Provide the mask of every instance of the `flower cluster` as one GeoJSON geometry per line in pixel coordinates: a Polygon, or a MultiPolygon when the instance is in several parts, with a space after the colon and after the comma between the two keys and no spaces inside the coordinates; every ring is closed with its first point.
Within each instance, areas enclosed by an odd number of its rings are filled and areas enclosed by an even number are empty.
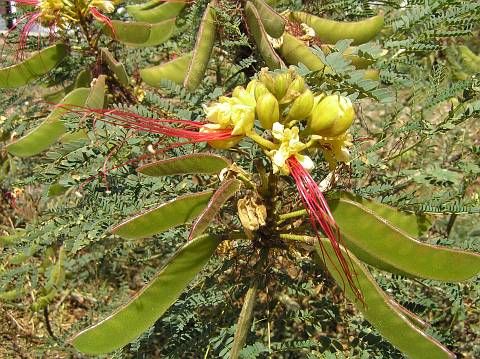
{"type": "Polygon", "coordinates": [[[20,36],[18,45],[20,53],[24,49],[27,37],[33,26],[37,23],[50,29],[51,34],[55,33],[58,29],[67,30],[73,25],[78,23],[90,15],[99,21],[110,27],[113,33],[115,33],[110,19],[100,12],[111,13],[115,10],[115,6],[113,2],[108,0],[80,0],[76,1],[66,0],[14,0],[15,4],[34,7],[34,11],[30,11],[20,18],[14,28],[16,28],[21,22],[25,21],[20,36]]]}
{"type": "Polygon", "coordinates": [[[259,144],[272,161],[273,172],[288,175],[290,171],[287,161],[293,155],[308,171],[314,167],[313,161],[306,155],[300,153],[308,149],[312,151],[321,150],[331,169],[336,167],[338,162],[348,162],[350,158],[348,147],[352,145],[348,130],[355,118],[355,114],[352,103],[347,97],[336,95],[314,94],[306,85],[304,79],[291,68],[287,71],[272,73],[264,67],[256,79],[250,81],[246,88],[237,86],[230,97],[224,96],[214,103],[204,107],[208,123],[205,127],[207,131],[231,128],[233,136],[239,136],[235,141],[221,142],[217,141],[210,143],[213,147],[225,149],[237,144],[243,136],[249,137],[259,144]],[[256,127],[265,130],[259,135],[255,130],[255,118],[258,122],[256,127]]]}

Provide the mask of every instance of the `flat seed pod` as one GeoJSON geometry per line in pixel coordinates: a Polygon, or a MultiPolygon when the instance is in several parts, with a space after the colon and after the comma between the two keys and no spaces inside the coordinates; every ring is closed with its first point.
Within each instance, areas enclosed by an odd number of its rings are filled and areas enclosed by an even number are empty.
{"type": "Polygon", "coordinates": [[[126,304],[118,309],[107,318],[77,334],[71,341],[74,347],[83,353],[95,355],[107,353],[120,348],[131,342],[155,323],[176,300],[211,257],[220,242],[217,238],[206,235],[194,239],[186,244],[170,259],[159,273],[139,292],[126,304]]]}
{"type": "Polygon", "coordinates": [[[155,176],[155,177],[176,175],[193,174],[218,174],[224,168],[229,166],[230,164],[228,160],[221,156],[207,153],[196,153],[167,159],[158,161],[142,166],[137,169],[138,172],[149,176],[155,176]]]}
{"type": "Polygon", "coordinates": [[[148,237],[162,232],[176,226],[181,225],[196,218],[203,210],[206,206],[209,200],[212,195],[212,191],[206,191],[204,192],[184,195],[168,202],[139,213],[117,225],[112,230],[113,233],[128,239],[138,239],[148,237]]]}
{"type": "MultiPolygon", "coordinates": [[[[66,131],[65,127],[61,120],[61,116],[68,110],[57,106],[47,117],[42,124],[27,134],[11,144],[7,145],[8,152],[19,157],[27,157],[35,155],[47,149],[59,139],[66,131]]],[[[61,102],[63,104],[83,106],[91,90],[87,88],[80,88],[74,90],[66,96],[61,102]]]]}
{"type": "Polygon", "coordinates": [[[131,5],[126,7],[127,13],[131,16],[137,21],[152,23],[158,23],[170,19],[174,18],[182,11],[185,6],[185,2],[179,1],[170,1],[168,2],[162,1],[155,3],[151,1],[151,6],[143,9],[139,8],[139,5],[131,5]]]}
{"type": "Polygon", "coordinates": [[[67,46],[63,44],[57,44],[38,51],[26,60],[14,65],[0,69],[0,88],[13,88],[22,86],[46,74],[60,63],[67,54],[67,46]]]}
{"type": "Polygon", "coordinates": [[[427,216],[399,210],[386,204],[360,197],[348,192],[340,192],[340,198],[356,202],[373,211],[378,216],[384,219],[413,237],[421,236],[428,228],[431,224],[431,222],[427,216]]]}
{"type": "MultiPolygon", "coordinates": [[[[271,36],[275,38],[278,38],[282,36],[284,32],[286,23],[285,19],[274,10],[267,4],[262,0],[251,0],[255,7],[258,11],[259,16],[264,27],[266,32],[271,36]]],[[[248,16],[247,19],[248,22],[248,16]]]]}
{"type": "Polygon", "coordinates": [[[109,48],[101,48],[101,59],[115,75],[120,84],[127,86],[129,85],[128,75],[125,69],[124,65],[116,60],[108,49],[109,48]]]}
{"type": "MultiPolygon", "coordinates": [[[[175,22],[175,18],[173,18],[152,24],[145,22],[136,22],[112,20],[112,25],[116,35],[114,39],[128,46],[135,47],[144,47],[155,46],[163,43],[169,39],[174,33],[176,29],[175,22]]],[[[108,35],[114,37],[110,28],[111,27],[105,26],[104,30],[108,35]]]]}
{"type": "Polygon", "coordinates": [[[251,1],[247,1],[245,8],[246,18],[249,30],[254,39],[259,51],[261,56],[264,60],[268,67],[272,70],[281,68],[286,67],[281,58],[277,54],[273,48],[267,36],[264,26],[261,21],[259,13],[251,1]]]}
{"type": "Polygon", "coordinates": [[[160,5],[165,3],[165,0],[153,0],[140,4],[129,5],[130,8],[137,10],[148,10],[156,7],[160,5]]]}
{"type": "Polygon", "coordinates": [[[329,201],[330,207],[343,235],[346,246],[360,259],[365,262],[384,270],[403,275],[427,279],[453,282],[467,280],[480,272],[480,254],[427,244],[419,241],[397,226],[380,216],[371,209],[358,202],[345,198],[329,201]]]}
{"type": "Polygon", "coordinates": [[[212,53],[216,35],[215,20],[215,16],[213,6],[215,1],[211,1],[208,5],[202,18],[200,27],[198,32],[197,39],[190,64],[185,77],[184,83],[184,87],[193,92],[200,84],[204,78],[210,58],[212,53]]]}
{"type": "MultiPolygon", "coordinates": [[[[400,305],[387,296],[377,284],[367,269],[356,257],[351,254],[347,254],[345,250],[341,248],[345,258],[350,257],[355,274],[356,272],[355,280],[358,280],[358,285],[364,297],[364,304],[356,300],[356,296],[349,286],[344,285],[347,281],[343,273],[338,271],[336,268],[341,268],[340,264],[329,241],[325,239],[321,241],[327,253],[334,263],[327,259],[324,263],[340,287],[344,289],[346,296],[355,304],[358,309],[371,324],[390,342],[410,358],[415,359],[433,358],[440,359],[444,359],[454,358],[456,356],[435,339],[410,322],[403,311],[398,310],[400,305]]],[[[322,259],[322,252],[318,243],[315,246],[318,261],[322,259]]]]}
{"type": "Polygon", "coordinates": [[[253,311],[255,304],[258,284],[256,280],[248,290],[245,296],[244,301],[240,315],[237,324],[237,328],[234,336],[234,340],[232,345],[232,349],[230,353],[230,359],[239,359],[241,351],[245,345],[247,337],[252,325],[253,311]]]}
{"type": "Polygon", "coordinates": [[[140,75],[143,81],[151,86],[156,87],[160,87],[162,80],[169,80],[178,84],[183,84],[185,79],[188,68],[192,58],[192,52],[167,62],[156,66],[145,68],[140,70],[140,75]]]}
{"type": "Polygon", "coordinates": [[[85,102],[85,107],[90,108],[97,109],[101,109],[104,107],[105,91],[106,79],[106,75],[100,75],[95,81],[85,102]]]}
{"type": "Polygon", "coordinates": [[[347,39],[353,39],[352,45],[357,45],[365,43],[374,38],[382,29],[384,25],[384,15],[378,15],[365,20],[354,22],[343,22],[325,19],[303,12],[291,12],[290,15],[291,19],[300,23],[304,23],[306,24],[315,30],[316,37],[320,39],[323,43],[330,44],[334,44],[340,40],[347,39]]]}
{"type": "Polygon", "coordinates": [[[314,71],[318,71],[323,70],[325,66],[318,56],[316,56],[302,41],[287,33],[283,34],[283,43],[279,50],[282,57],[285,61],[292,65],[297,65],[302,62],[309,70],[314,71]]]}
{"type": "Polygon", "coordinates": [[[225,203],[240,190],[241,186],[241,181],[234,179],[230,179],[225,181],[224,181],[217,191],[214,193],[206,207],[194,222],[189,238],[194,238],[204,233],[204,232],[212,222],[217,214],[225,203]]]}

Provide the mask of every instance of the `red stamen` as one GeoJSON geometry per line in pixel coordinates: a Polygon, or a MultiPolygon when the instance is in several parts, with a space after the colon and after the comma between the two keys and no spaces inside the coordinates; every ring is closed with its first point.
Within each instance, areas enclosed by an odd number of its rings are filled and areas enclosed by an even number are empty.
{"type": "Polygon", "coordinates": [[[112,33],[114,38],[117,38],[116,32],[113,26],[111,19],[101,13],[100,13],[98,9],[94,7],[91,7],[89,10],[92,15],[98,20],[103,23],[110,29],[112,33]]]}
{"type": "Polygon", "coordinates": [[[12,1],[20,5],[38,6],[40,2],[39,0],[14,0],[12,1]]]}
{"type": "Polygon", "coordinates": [[[95,175],[90,177],[82,183],[80,189],[100,175],[105,179],[106,173],[129,164],[143,160],[155,154],[162,153],[174,148],[196,143],[230,139],[236,137],[231,134],[231,129],[212,130],[212,132],[198,132],[208,123],[171,118],[162,118],[156,119],[142,116],[137,114],[115,109],[93,109],[85,107],[65,104],[60,104],[55,106],[67,109],[67,113],[74,113],[85,117],[92,114],[97,115],[93,121],[99,121],[128,129],[162,135],[173,138],[182,138],[187,139],[187,141],[175,143],[157,150],[152,154],[146,154],[125,162],[109,169],[106,169],[106,163],[112,154],[108,155],[103,167],[103,171],[95,175]],[[171,127],[175,125],[178,127],[171,127]]]}
{"type": "Polygon", "coordinates": [[[92,114],[99,115],[96,119],[102,122],[107,123],[124,128],[144,132],[164,135],[169,137],[190,139],[192,143],[199,142],[205,142],[217,140],[224,140],[232,138],[231,129],[221,129],[210,132],[198,132],[208,123],[204,122],[193,121],[171,118],[156,118],[145,117],[137,114],[115,109],[94,109],[69,105],[61,104],[56,107],[67,108],[69,113],[75,113],[81,115],[88,115],[92,114]],[[169,125],[175,125],[178,127],[173,127],[169,125]]]}
{"type": "Polygon", "coordinates": [[[341,250],[340,246],[343,242],[341,238],[340,230],[332,214],[324,197],[317,184],[308,172],[298,161],[293,155],[287,161],[291,174],[294,179],[302,201],[308,212],[311,225],[318,239],[324,261],[326,256],[329,261],[334,265],[335,269],[341,276],[343,281],[344,274],[350,287],[357,298],[362,302],[364,302],[363,296],[356,283],[359,280],[354,280],[353,276],[356,275],[350,258],[346,259],[341,250]],[[318,228],[319,226],[322,231],[328,238],[332,246],[336,256],[342,268],[337,268],[322,244],[318,228]]]}

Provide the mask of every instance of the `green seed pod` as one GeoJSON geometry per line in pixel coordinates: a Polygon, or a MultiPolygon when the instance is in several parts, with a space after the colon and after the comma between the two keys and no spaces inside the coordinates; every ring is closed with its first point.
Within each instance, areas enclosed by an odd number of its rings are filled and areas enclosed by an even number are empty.
{"type": "Polygon", "coordinates": [[[298,121],[303,119],[309,116],[312,111],[313,106],[314,102],[314,96],[312,92],[307,88],[301,95],[296,98],[291,107],[286,118],[290,121],[298,121]]]}
{"type": "Polygon", "coordinates": [[[351,101],[346,97],[335,95],[330,95],[323,98],[315,107],[312,112],[308,126],[310,131],[315,134],[328,137],[334,137],[339,135],[346,131],[351,125],[355,117],[355,113],[351,101]]]}
{"type": "Polygon", "coordinates": [[[344,39],[353,39],[352,45],[357,45],[365,43],[369,41],[377,35],[382,29],[384,25],[384,15],[378,15],[361,21],[353,22],[341,22],[322,18],[303,12],[291,12],[289,17],[293,20],[300,23],[305,23],[315,30],[316,37],[320,39],[323,43],[330,44],[334,44],[338,41],[344,39]]]}
{"type": "Polygon", "coordinates": [[[274,123],[279,121],[279,104],[276,98],[269,91],[259,97],[257,101],[256,110],[257,116],[261,124],[264,129],[271,129],[274,123]]]}

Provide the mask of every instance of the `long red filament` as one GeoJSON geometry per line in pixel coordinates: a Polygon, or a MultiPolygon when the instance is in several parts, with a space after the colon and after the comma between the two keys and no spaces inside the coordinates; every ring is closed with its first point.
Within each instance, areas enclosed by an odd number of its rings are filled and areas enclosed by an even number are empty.
{"type": "MultiPolygon", "coordinates": [[[[171,145],[159,148],[152,154],[145,154],[116,166],[106,169],[106,163],[113,153],[109,154],[103,166],[103,171],[90,177],[82,183],[80,189],[100,175],[105,179],[106,173],[132,163],[141,161],[153,155],[165,152],[172,149],[195,143],[230,139],[236,137],[231,134],[232,129],[227,129],[215,130],[211,132],[198,132],[205,126],[206,122],[202,122],[170,118],[156,118],[145,117],[134,113],[113,109],[95,109],[79,106],[65,104],[61,104],[56,106],[66,109],[68,113],[72,113],[84,116],[92,115],[96,116],[95,120],[132,130],[162,135],[173,138],[184,138],[188,141],[178,142],[171,145]],[[178,127],[172,127],[173,124],[178,127]]],[[[154,145],[161,144],[162,140],[154,145]]]]}
{"type": "Polygon", "coordinates": [[[334,265],[335,270],[339,273],[342,278],[346,278],[349,286],[357,298],[362,302],[364,302],[363,296],[354,278],[356,274],[350,259],[345,258],[341,250],[340,246],[342,242],[340,231],[338,226],[319,187],[309,173],[298,161],[293,155],[287,161],[291,174],[294,179],[302,201],[309,215],[311,225],[319,241],[320,247],[322,251],[322,255],[334,265]],[[332,260],[320,241],[319,227],[329,240],[341,267],[339,269],[332,260]]]}
{"type": "Polygon", "coordinates": [[[93,114],[98,116],[97,120],[127,129],[144,132],[164,135],[169,137],[189,139],[195,142],[204,142],[218,140],[232,139],[231,129],[221,129],[210,132],[200,132],[198,131],[206,126],[206,122],[193,121],[171,118],[154,118],[146,117],[130,112],[113,109],[93,109],[79,106],[63,105],[57,105],[67,109],[71,113],[75,113],[81,115],[89,115],[93,114]],[[170,126],[175,124],[177,127],[170,126]]]}
{"type": "Polygon", "coordinates": [[[112,33],[114,38],[117,38],[116,32],[113,26],[111,19],[101,13],[100,13],[98,9],[94,7],[91,7],[89,10],[92,15],[98,20],[103,23],[110,29],[112,33]]]}

